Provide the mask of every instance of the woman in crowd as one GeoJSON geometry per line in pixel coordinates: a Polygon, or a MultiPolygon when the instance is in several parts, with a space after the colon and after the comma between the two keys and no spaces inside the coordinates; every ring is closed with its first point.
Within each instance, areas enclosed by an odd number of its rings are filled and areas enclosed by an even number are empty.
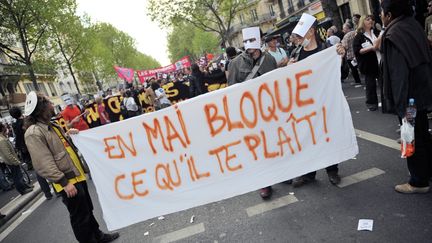
{"type": "Polygon", "coordinates": [[[159,106],[155,105],[155,109],[158,110],[171,106],[171,103],[167,97],[167,96],[164,90],[157,82],[153,82],[151,85],[152,90],[154,91],[156,97],[155,99],[157,102],[154,102],[159,106]]]}
{"type": "Polygon", "coordinates": [[[110,123],[109,116],[105,109],[105,106],[104,106],[102,97],[98,96],[95,100],[97,104],[98,108],[97,107],[100,118],[101,124],[102,125],[109,123],[110,123]]]}
{"type": "Polygon", "coordinates": [[[359,67],[360,72],[365,75],[366,93],[366,104],[367,108],[371,111],[377,110],[378,106],[378,99],[376,90],[377,86],[376,84],[379,72],[379,63],[380,55],[374,46],[374,44],[377,39],[372,29],[373,25],[373,20],[371,16],[361,16],[358,27],[356,36],[354,37],[353,46],[354,53],[359,67]]]}

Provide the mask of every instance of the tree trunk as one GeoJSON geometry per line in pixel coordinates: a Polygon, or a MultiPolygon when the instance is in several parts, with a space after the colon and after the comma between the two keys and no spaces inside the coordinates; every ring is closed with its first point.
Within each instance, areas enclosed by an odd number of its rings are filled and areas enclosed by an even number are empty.
{"type": "Polygon", "coordinates": [[[342,23],[339,12],[339,8],[338,8],[336,0],[321,0],[322,6],[326,16],[327,17],[332,19],[332,24],[335,25],[340,31],[342,28],[342,23]]]}
{"type": "Polygon", "coordinates": [[[67,65],[69,70],[74,82],[76,88],[79,95],[81,95],[80,89],[79,88],[78,83],[75,76],[71,63],[67,60],[67,65]]]}
{"type": "Polygon", "coordinates": [[[28,62],[26,65],[28,69],[30,78],[31,82],[32,80],[33,86],[34,86],[36,91],[40,91],[39,87],[37,83],[37,81],[33,67],[31,62],[28,62]]]}
{"type": "Polygon", "coordinates": [[[282,0],[279,0],[277,1],[278,3],[280,14],[280,18],[283,19],[286,17],[286,14],[284,9],[283,2],[282,0]]]}

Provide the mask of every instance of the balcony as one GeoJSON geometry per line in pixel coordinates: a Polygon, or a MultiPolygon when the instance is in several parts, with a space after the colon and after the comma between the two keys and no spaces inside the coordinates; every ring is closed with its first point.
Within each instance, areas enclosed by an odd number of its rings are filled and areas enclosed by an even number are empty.
{"type": "Polygon", "coordinates": [[[15,104],[24,103],[26,99],[26,94],[22,93],[12,93],[14,94],[9,94],[8,96],[8,100],[9,104],[15,104]]]}

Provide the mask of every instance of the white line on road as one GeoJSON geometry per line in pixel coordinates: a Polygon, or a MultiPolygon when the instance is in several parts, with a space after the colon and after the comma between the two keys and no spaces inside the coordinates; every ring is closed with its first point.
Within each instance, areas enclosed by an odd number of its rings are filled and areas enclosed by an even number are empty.
{"type": "Polygon", "coordinates": [[[42,197],[32,205],[26,212],[29,212],[24,214],[24,213],[7,228],[0,234],[0,242],[1,242],[17,227],[30,215],[33,211],[43,203],[46,199],[45,197],[42,197]]]}
{"type": "Polygon", "coordinates": [[[166,243],[181,240],[197,234],[203,233],[205,230],[204,224],[200,222],[200,224],[195,225],[184,228],[176,231],[159,236],[155,238],[154,237],[154,242],[166,243]]]}
{"type": "Polygon", "coordinates": [[[341,179],[341,183],[337,185],[339,188],[343,188],[356,183],[372,178],[385,173],[386,172],[382,170],[377,168],[370,168],[372,169],[365,170],[355,174],[345,177],[341,179]]]}
{"type": "Polygon", "coordinates": [[[271,201],[262,203],[248,208],[247,207],[246,211],[249,217],[250,217],[278,208],[283,207],[292,203],[294,203],[298,201],[298,199],[293,195],[288,195],[271,201]]]}
{"type": "Polygon", "coordinates": [[[364,99],[365,99],[365,96],[360,96],[362,97],[350,97],[346,98],[347,101],[351,100],[364,99]]]}
{"type": "Polygon", "coordinates": [[[387,147],[398,150],[400,150],[400,146],[395,140],[391,139],[381,136],[364,131],[357,129],[355,129],[355,130],[357,137],[376,143],[380,144],[387,147]]]}

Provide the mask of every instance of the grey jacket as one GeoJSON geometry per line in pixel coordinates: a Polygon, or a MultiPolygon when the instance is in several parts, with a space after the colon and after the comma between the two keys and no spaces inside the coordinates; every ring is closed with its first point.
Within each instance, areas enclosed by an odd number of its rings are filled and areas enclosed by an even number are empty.
{"type": "MultiPolygon", "coordinates": [[[[254,67],[253,63],[253,59],[245,52],[244,52],[238,56],[230,62],[229,68],[228,81],[228,85],[232,85],[238,83],[244,82],[247,77],[254,67]]],[[[267,52],[262,52],[261,58],[264,58],[263,62],[259,69],[257,73],[253,78],[257,77],[263,74],[273,70],[277,68],[277,64],[275,59],[267,52]]],[[[259,59],[255,65],[259,65],[261,59],[259,59]]]]}
{"type": "Polygon", "coordinates": [[[2,134],[0,134],[0,156],[3,162],[8,165],[20,165],[20,161],[18,158],[17,154],[16,154],[14,149],[8,139],[2,134]]]}

